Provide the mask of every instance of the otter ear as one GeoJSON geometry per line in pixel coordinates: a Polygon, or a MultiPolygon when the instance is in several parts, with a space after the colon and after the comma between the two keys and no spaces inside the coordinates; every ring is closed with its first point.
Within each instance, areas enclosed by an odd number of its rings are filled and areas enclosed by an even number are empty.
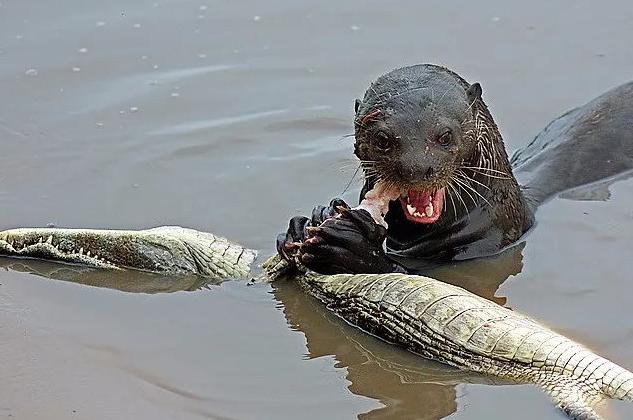
{"type": "Polygon", "coordinates": [[[362,104],[362,101],[360,99],[356,99],[355,102],[354,109],[356,113],[357,113],[359,109],[362,104]]]}
{"type": "Polygon", "coordinates": [[[482,90],[481,85],[477,82],[475,82],[466,89],[466,91],[467,97],[470,103],[472,103],[478,99],[480,99],[482,94],[482,90]]]}

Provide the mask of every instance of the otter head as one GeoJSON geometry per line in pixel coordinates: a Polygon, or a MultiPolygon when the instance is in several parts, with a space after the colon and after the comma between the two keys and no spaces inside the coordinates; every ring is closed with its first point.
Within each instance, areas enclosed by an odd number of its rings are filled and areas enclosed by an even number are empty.
{"type": "Polygon", "coordinates": [[[355,135],[355,153],[359,159],[368,179],[374,181],[381,180],[403,192],[400,198],[404,213],[408,220],[417,223],[435,223],[440,217],[444,208],[445,192],[457,175],[464,161],[469,161],[476,150],[475,104],[480,102],[481,88],[478,83],[469,84],[456,74],[444,68],[431,65],[419,65],[395,70],[377,79],[365,93],[363,100],[356,100],[355,135]]]}

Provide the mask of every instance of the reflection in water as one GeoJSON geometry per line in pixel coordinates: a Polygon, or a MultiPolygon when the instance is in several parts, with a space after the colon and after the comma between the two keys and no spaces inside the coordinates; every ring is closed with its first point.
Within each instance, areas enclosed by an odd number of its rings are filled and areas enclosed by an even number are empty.
{"type": "Polygon", "coordinates": [[[559,197],[562,198],[577,201],[606,201],[610,199],[611,193],[609,188],[614,182],[631,178],[633,175],[633,171],[627,171],[610,178],[571,189],[560,194],[559,197]]]}
{"type": "Polygon", "coordinates": [[[317,301],[303,293],[298,285],[290,281],[281,281],[273,285],[275,297],[282,303],[284,314],[290,327],[304,333],[307,343],[307,354],[309,358],[334,355],[337,361],[336,367],[347,368],[347,378],[351,383],[349,388],[354,394],[366,396],[380,401],[386,406],[358,416],[363,419],[397,418],[402,419],[414,418],[439,419],[456,411],[455,388],[441,383],[458,383],[463,381],[466,375],[462,372],[425,360],[390,346],[348,325],[333,314],[317,301]]]}
{"type": "MultiPolygon", "coordinates": [[[[290,327],[303,333],[306,338],[309,358],[333,355],[338,362],[336,366],[347,369],[347,379],[351,382],[349,389],[355,394],[377,399],[386,406],[361,415],[360,419],[441,419],[457,410],[455,385],[461,383],[500,384],[500,380],[457,370],[425,359],[390,345],[352,327],[332,313],[315,299],[305,294],[297,284],[287,280],[273,284],[274,294],[282,305],[284,314],[290,327]]],[[[510,275],[519,273],[522,267],[522,255],[523,243],[491,258],[459,263],[454,266],[435,270],[433,276],[450,279],[450,283],[459,285],[498,303],[505,304],[505,298],[493,296],[497,289],[510,275]]]]}
{"type": "Polygon", "coordinates": [[[0,267],[20,272],[25,272],[52,279],[66,281],[90,286],[106,288],[135,293],[168,293],[180,291],[193,291],[220,282],[210,283],[209,279],[197,276],[167,276],[132,270],[126,271],[103,270],[73,265],[61,264],[45,261],[26,259],[15,259],[0,257],[0,267]]]}
{"type": "MultiPolygon", "coordinates": [[[[315,358],[333,355],[337,361],[336,368],[346,368],[346,377],[350,381],[349,390],[355,394],[379,400],[383,403],[383,407],[358,415],[362,419],[439,419],[454,413],[457,408],[455,385],[463,383],[501,384],[500,380],[457,370],[425,359],[377,339],[349,325],[331,312],[317,300],[305,294],[297,284],[287,279],[273,284],[274,298],[281,303],[289,327],[305,334],[308,358],[315,358]]],[[[135,271],[108,271],[35,260],[23,260],[0,258],[0,266],[12,270],[31,273],[48,278],[136,293],[166,293],[178,291],[193,291],[209,285],[207,279],[193,276],[170,277],[135,271]]],[[[462,287],[500,304],[505,304],[506,298],[494,296],[498,288],[508,277],[521,272],[523,243],[490,258],[462,262],[432,270],[429,275],[462,287]]]]}
{"type": "Polygon", "coordinates": [[[441,281],[458,286],[500,305],[506,305],[506,297],[494,295],[498,289],[510,276],[519,274],[523,267],[523,257],[522,252],[525,246],[525,242],[516,244],[500,253],[489,257],[458,262],[433,269],[426,274],[441,281]]]}

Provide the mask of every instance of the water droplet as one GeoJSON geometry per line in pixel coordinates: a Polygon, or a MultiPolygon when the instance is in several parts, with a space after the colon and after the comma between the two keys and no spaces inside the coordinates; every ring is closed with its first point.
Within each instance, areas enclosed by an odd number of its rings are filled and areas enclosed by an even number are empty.
{"type": "Polygon", "coordinates": [[[97,23],[96,21],[96,26],[98,27],[102,27],[106,25],[106,22],[102,21],[98,21],[97,23]]]}
{"type": "Polygon", "coordinates": [[[38,71],[35,69],[32,68],[25,71],[25,75],[29,76],[34,77],[38,75],[38,71]]]}
{"type": "Polygon", "coordinates": [[[198,54],[198,58],[203,59],[207,57],[207,55],[203,53],[199,53],[201,54],[198,54]]]}
{"type": "Polygon", "coordinates": [[[81,48],[77,51],[80,53],[86,53],[88,51],[87,48],[81,48]]]}
{"type": "Polygon", "coordinates": [[[103,127],[104,125],[105,124],[101,122],[97,122],[96,125],[98,127],[103,127]]]}
{"type": "Polygon", "coordinates": [[[137,29],[140,28],[141,28],[141,24],[139,23],[135,23],[134,25],[133,23],[133,28],[137,29]]]}
{"type": "Polygon", "coordinates": [[[159,66],[157,65],[153,65],[153,69],[155,69],[155,70],[159,68],[159,66]]]}
{"type": "Polygon", "coordinates": [[[176,92],[172,92],[170,96],[173,97],[179,97],[180,95],[180,93],[176,92]]]}
{"type": "Polygon", "coordinates": [[[80,72],[81,70],[81,68],[79,67],[73,67],[72,70],[74,72],[80,72]]]}
{"type": "Polygon", "coordinates": [[[260,21],[261,17],[257,15],[253,17],[253,20],[256,21],[260,21]]]}
{"type": "Polygon", "coordinates": [[[499,22],[501,20],[500,17],[496,16],[494,16],[493,18],[492,16],[492,21],[495,22],[499,22]]]}
{"type": "Polygon", "coordinates": [[[130,112],[138,112],[139,110],[139,108],[135,106],[129,108],[130,112]]]}
{"type": "Polygon", "coordinates": [[[205,15],[201,14],[200,14],[196,17],[199,19],[205,19],[205,15]]]}
{"type": "Polygon", "coordinates": [[[23,35],[18,34],[18,35],[15,36],[15,38],[19,40],[23,39],[23,35]]]}
{"type": "Polygon", "coordinates": [[[352,31],[358,31],[360,30],[360,26],[356,25],[351,25],[350,28],[352,31]]]}
{"type": "Polygon", "coordinates": [[[143,60],[147,60],[145,59],[149,58],[145,55],[141,56],[142,61],[143,60]]]}
{"type": "Polygon", "coordinates": [[[127,112],[124,110],[120,110],[119,113],[121,115],[125,114],[127,112]]]}
{"type": "Polygon", "coordinates": [[[201,5],[200,7],[199,5],[199,10],[203,11],[208,9],[208,6],[206,5],[201,5]]]}

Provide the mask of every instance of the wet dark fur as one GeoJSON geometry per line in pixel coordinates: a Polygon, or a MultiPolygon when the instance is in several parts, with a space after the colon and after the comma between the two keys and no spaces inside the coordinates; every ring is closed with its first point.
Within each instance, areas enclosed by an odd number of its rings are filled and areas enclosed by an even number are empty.
{"type": "Polygon", "coordinates": [[[381,77],[372,84],[357,107],[355,152],[363,164],[366,175],[366,183],[361,196],[372,187],[377,177],[391,184],[419,189],[434,189],[447,186],[443,213],[437,222],[429,224],[415,223],[407,220],[399,202],[392,202],[386,219],[389,225],[387,244],[391,256],[431,259],[464,259],[495,253],[519,239],[533,224],[533,216],[512,173],[501,135],[480,94],[469,95],[470,85],[458,75],[442,67],[430,65],[419,65],[395,70],[381,77]],[[390,130],[398,150],[394,153],[385,153],[372,146],[377,130],[390,130]],[[453,135],[452,145],[440,145],[433,143],[437,136],[434,130],[450,128],[453,135]],[[381,115],[368,122],[364,116],[378,111],[381,115]],[[430,171],[432,176],[420,177],[430,171]]]}
{"type": "Polygon", "coordinates": [[[298,259],[310,269],[327,274],[339,272],[367,273],[393,271],[424,272],[431,266],[451,260],[467,259],[495,254],[519,240],[534,223],[534,213],[539,205],[556,194],[589,184],[607,184],[630,174],[633,167],[633,81],[615,88],[583,106],[569,112],[550,123],[535,139],[509,160],[498,128],[481,96],[481,87],[476,83],[471,85],[453,71],[434,65],[418,65],[394,70],[379,78],[370,86],[362,100],[356,100],[355,135],[355,151],[365,175],[365,183],[360,199],[380,180],[408,189],[425,190],[447,187],[443,212],[436,222],[428,224],[413,223],[407,219],[399,202],[391,202],[387,216],[388,230],[377,229],[368,213],[355,210],[338,211],[343,201],[335,200],[328,207],[316,206],[311,218],[297,216],[291,220],[288,231],[278,236],[277,249],[286,259],[298,259]],[[387,252],[381,246],[386,238],[387,252]],[[444,137],[448,130],[453,135],[444,137]]]}

